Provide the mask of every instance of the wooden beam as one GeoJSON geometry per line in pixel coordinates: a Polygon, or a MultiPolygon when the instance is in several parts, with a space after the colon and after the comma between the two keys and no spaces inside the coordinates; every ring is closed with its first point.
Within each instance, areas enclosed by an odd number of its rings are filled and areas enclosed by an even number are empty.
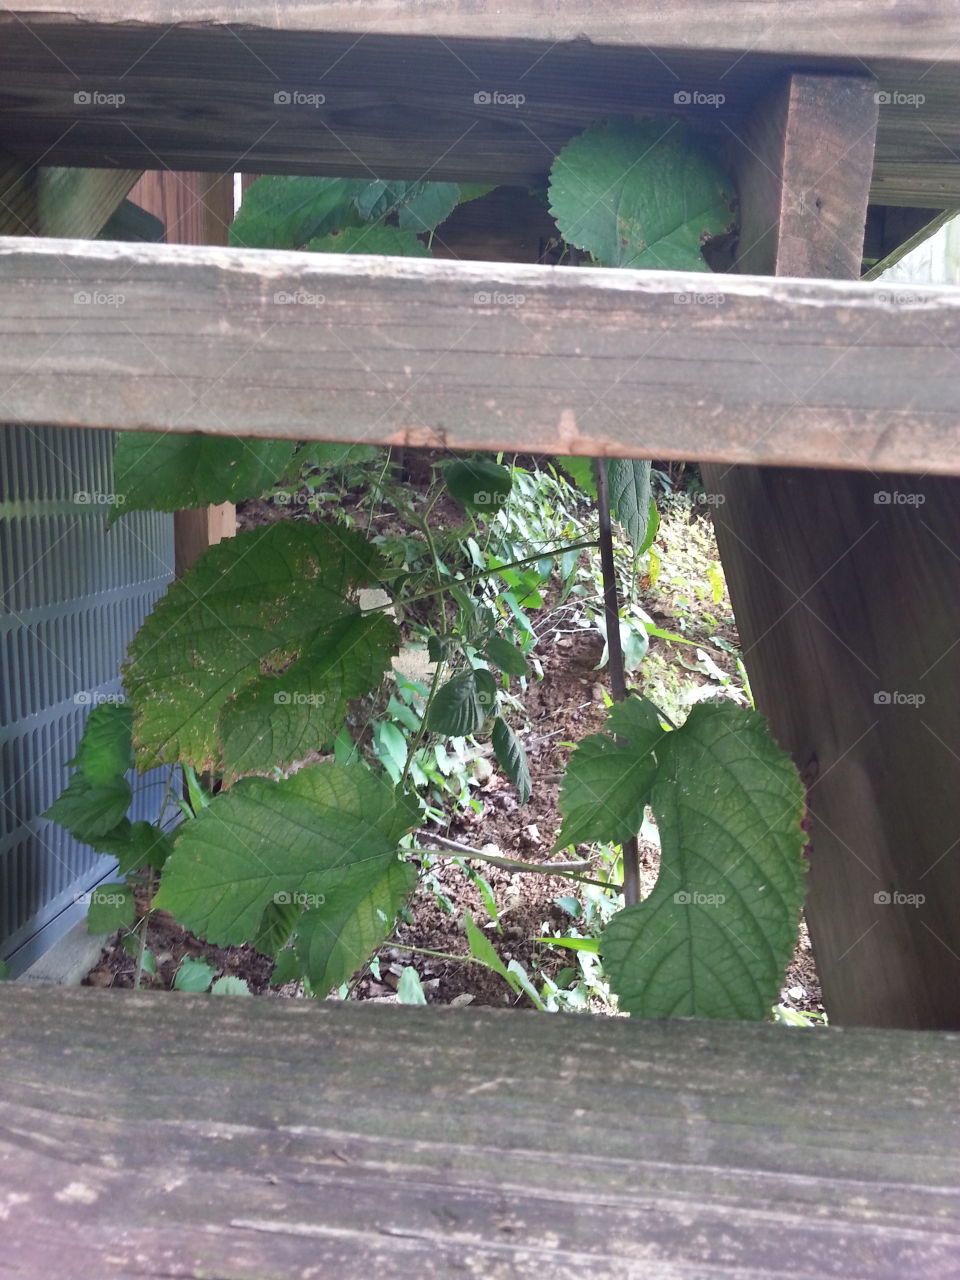
{"type": "Polygon", "coordinates": [[[868,281],[880,278],[886,270],[895,265],[915,249],[935,235],[958,214],[952,209],[938,211],[900,208],[885,209],[884,228],[885,233],[880,241],[880,255],[874,265],[864,272],[861,278],[868,281]],[[922,215],[916,219],[910,215],[922,215]]]}
{"type": "Polygon", "coordinates": [[[599,5],[576,0],[518,0],[502,6],[452,0],[299,3],[177,3],[167,0],[124,6],[100,0],[79,0],[66,9],[43,0],[20,0],[0,13],[0,77],[7,107],[0,110],[0,141],[27,161],[84,166],[296,173],[528,183],[541,179],[564,142],[597,118],[633,113],[678,114],[721,139],[739,128],[778,77],[799,66],[816,73],[873,74],[883,95],[873,187],[875,203],[960,206],[960,58],[954,0],[742,0],[734,6],[703,0],[607,0],[599,5]]]}
{"type": "Polygon", "coordinates": [[[148,245],[0,240],[0,394],[6,413],[27,422],[476,448],[861,467],[960,471],[960,298],[956,290],[918,289],[911,303],[870,285],[659,273],[148,245]]]}
{"type": "Polygon", "coordinates": [[[179,1275],[288,1280],[308,1275],[445,1276],[659,1276],[868,1276],[873,1280],[950,1276],[960,1253],[960,1114],[956,1086],[960,1049],[958,1038],[934,1033],[799,1031],[770,1026],[578,1017],[144,993],[39,990],[6,983],[0,990],[0,1101],[4,1266],[23,1280],[179,1275]]]}
{"type": "MultiPolygon", "coordinates": [[[[960,488],[956,479],[931,476],[942,469],[933,450],[921,475],[881,474],[877,460],[861,473],[705,466],[704,481],[718,498],[714,522],[756,702],[808,781],[812,820],[808,919],[826,1006],[836,1023],[960,1028],[960,806],[960,709],[955,692],[960,679],[960,488]]],[[[748,269],[784,275],[853,276],[859,272],[868,184],[872,86],[869,81],[825,81],[796,76],[756,112],[756,128],[746,137],[739,183],[748,269]]],[[[925,375],[905,370],[885,391],[892,404],[911,404],[925,375]]],[[[885,287],[892,304],[903,301],[899,333],[908,341],[912,287],[885,287]]],[[[871,363],[872,336],[864,333],[849,368],[854,379],[871,363]]],[[[956,339],[942,330],[937,338],[957,361],[956,339]]]]}
{"type": "Polygon", "coordinates": [[[82,239],[95,237],[115,212],[139,176],[138,172],[118,169],[96,171],[31,165],[0,151],[0,235],[33,235],[82,239]]]}

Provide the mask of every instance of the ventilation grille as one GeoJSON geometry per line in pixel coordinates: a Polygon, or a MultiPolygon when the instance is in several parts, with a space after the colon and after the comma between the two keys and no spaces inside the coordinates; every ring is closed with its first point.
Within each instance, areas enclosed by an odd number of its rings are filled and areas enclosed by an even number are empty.
{"type": "MultiPolygon", "coordinates": [[[[0,957],[9,959],[14,976],[29,964],[84,912],[77,900],[113,869],[114,861],[73,840],[63,829],[40,816],[61,792],[71,774],[65,763],[73,756],[91,706],[123,696],[118,673],[129,641],[173,575],[173,519],[168,515],[132,511],[108,531],[105,524],[112,502],[113,432],[5,426],[0,427],[0,957]]],[[[134,792],[133,818],[157,819],[167,778],[156,771],[139,779],[131,775],[134,792]]]]}

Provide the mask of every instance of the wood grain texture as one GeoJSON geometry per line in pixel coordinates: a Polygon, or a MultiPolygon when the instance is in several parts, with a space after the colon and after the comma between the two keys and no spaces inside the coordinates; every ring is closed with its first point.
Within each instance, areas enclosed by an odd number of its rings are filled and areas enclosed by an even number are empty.
{"type": "Polygon", "coordinates": [[[733,6],[698,0],[568,0],[547,5],[533,0],[493,6],[471,0],[376,3],[148,3],[129,8],[99,0],[63,8],[24,0],[0,14],[0,142],[28,161],[87,166],[298,173],[525,183],[540,180],[564,143],[598,117],[637,112],[679,114],[724,141],[745,123],[754,105],[786,71],[871,74],[889,97],[882,107],[872,194],[876,203],[946,207],[960,204],[960,51],[955,0],[746,0],[733,6]],[[320,106],[274,103],[276,93],[323,94],[320,106]],[[477,92],[524,95],[522,104],[473,101],[477,92]],[[722,94],[719,106],[695,95],[722,94]]]}
{"type": "MultiPolygon", "coordinates": [[[[912,1027],[960,1027],[960,859],[960,708],[956,696],[960,667],[960,483],[928,474],[940,469],[932,452],[922,476],[706,466],[703,480],[719,498],[714,521],[754,695],[779,742],[790,751],[808,784],[812,827],[807,917],[829,1016],[838,1023],[912,1027]]],[[[762,106],[739,177],[749,268],[784,275],[853,276],[859,272],[869,173],[867,121],[871,105],[870,83],[814,86],[800,78],[762,106]]],[[[918,373],[905,370],[900,384],[887,389],[892,403],[909,404],[918,390],[918,373]]],[[[887,286],[890,298],[910,299],[910,288],[887,286]]]]}
{"type": "Polygon", "coordinates": [[[75,169],[28,164],[0,151],[0,235],[35,235],[83,239],[95,237],[109,220],[139,176],[136,171],[75,169]]]}
{"type": "Polygon", "coordinates": [[[910,303],[878,286],[736,277],[180,247],[9,240],[0,242],[0,383],[9,414],[28,422],[477,448],[649,457],[960,471],[960,297],[955,290],[917,289],[910,303]]]}
{"type": "Polygon", "coordinates": [[[960,1111],[955,1086],[960,1047],[956,1036],[886,1032],[803,1032],[768,1026],[642,1021],[250,999],[31,989],[0,987],[0,1169],[5,1268],[22,1280],[174,1276],[250,1280],[342,1276],[611,1277],[859,1277],[932,1280],[954,1275],[960,1248],[960,1111]]]}

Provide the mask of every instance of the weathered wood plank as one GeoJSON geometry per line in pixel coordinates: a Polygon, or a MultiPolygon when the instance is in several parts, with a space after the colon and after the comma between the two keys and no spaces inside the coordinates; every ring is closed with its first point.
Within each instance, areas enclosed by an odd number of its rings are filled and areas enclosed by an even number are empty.
{"type": "MultiPolygon", "coordinates": [[[[955,694],[960,674],[960,487],[954,478],[709,466],[704,480],[720,497],[714,521],[756,701],[807,779],[813,828],[807,915],[828,1012],[843,1025],[960,1027],[960,866],[955,853],[960,834],[960,708],[955,694]]],[[[789,276],[854,276],[858,273],[870,169],[865,118],[871,105],[869,83],[825,85],[811,93],[808,77],[800,77],[778,97],[759,107],[748,162],[738,175],[745,227],[773,228],[772,234],[748,237],[749,268],[789,276]]],[[[891,402],[910,403],[918,374],[905,371],[899,387],[888,387],[891,402]]],[[[882,285],[892,299],[911,300],[910,287],[882,285]]]]}
{"type": "Polygon", "coordinates": [[[872,74],[888,97],[881,110],[873,199],[880,204],[960,206],[960,57],[955,0],[743,0],[735,5],[698,0],[568,0],[547,5],[538,0],[491,6],[468,0],[345,2],[179,4],[164,0],[127,7],[96,0],[55,7],[46,0],[23,0],[0,14],[0,141],[29,161],[86,166],[299,172],[527,183],[541,178],[561,145],[596,118],[624,112],[677,113],[724,139],[735,132],[778,75],[799,67],[812,72],[872,74]],[[474,101],[475,93],[522,94],[522,104],[474,101]],[[297,93],[324,96],[323,104],[292,100],[297,93]],[[274,103],[276,93],[292,95],[289,103],[274,103]]]}
{"type": "Polygon", "coordinates": [[[873,285],[605,270],[98,243],[0,240],[0,394],[6,415],[24,422],[129,429],[155,429],[551,452],[960,472],[960,298],[956,290],[916,289],[911,302],[873,285]]]}
{"type": "Polygon", "coordinates": [[[137,178],[137,172],[121,170],[91,170],[48,167],[25,163],[0,150],[0,234],[17,236],[34,235],[83,239],[96,236],[114,213],[137,178]]]}
{"type": "Polygon", "coordinates": [[[0,1207],[3,1213],[4,1265],[22,1280],[167,1276],[230,1277],[522,1275],[642,1277],[936,1277],[956,1276],[960,1245],[960,1103],[956,1090],[960,1037],[936,1033],[802,1032],[768,1026],[665,1022],[201,997],[27,989],[0,987],[0,1207]]]}

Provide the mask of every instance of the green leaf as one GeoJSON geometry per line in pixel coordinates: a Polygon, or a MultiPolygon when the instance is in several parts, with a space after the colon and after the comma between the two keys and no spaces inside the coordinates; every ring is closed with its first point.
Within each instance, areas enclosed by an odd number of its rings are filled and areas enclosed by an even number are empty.
{"type": "Polygon", "coordinates": [[[242,205],[230,229],[230,246],[290,249],[300,248],[313,238],[359,222],[354,203],[359,192],[369,185],[366,181],[331,178],[287,177],[260,177],[245,193],[242,205]]]}
{"type": "MultiPolygon", "coordinates": [[[[317,908],[325,898],[355,884],[362,886],[383,877],[385,867],[393,864],[400,839],[418,821],[418,806],[412,798],[397,796],[392,787],[361,765],[345,766],[331,762],[306,767],[279,782],[249,777],[215,796],[203,814],[185,825],[165,866],[155,903],[200,936],[222,945],[237,944],[256,938],[268,902],[317,908]]],[[[319,916],[333,926],[329,910],[319,916]]]]}
{"type": "Polygon", "coordinates": [[[67,763],[80,770],[86,780],[95,786],[107,784],[124,775],[134,764],[131,739],[132,709],[128,703],[107,702],[101,704],[92,710],[88,717],[75,756],[67,763]]]}
{"type": "Polygon", "coordinates": [[[287,902],[274,900],[267,903],[255,936],[250,939],[251,946],[262,954],[276,958],[290,940],[305,908],[298,902],[287,902]]]}
{"type": "Polygon", "coordinates": [[[192,433],[127,431],[118,436],[114,458],[114,486],[125,501],[111,508],[109,523],[131,510],[153,510],[166,512],[257,497],[284,475],[292,460],[296,445],[294,441],[253,439],[192,433]]]}
{"type": "Polygon", "coordinates": [[[90,934],[110,934],[119,929],[129,928],[133,924],[135,917],[135,906],[133,893],[130,887],[124,883],[117,882],[99,885],[89,893],[90,904],[88,910],[88,930],[90,934]]]}
{"type": "Polygon", "coordinates": [[[587,494],[595,500],[597,499],[597,491],[592,459],[584,456],[558,456],[555,461],[573,480],[579,489],[587,494]]]}
{"type": "Polygon", "coordinates": [[[284,521],[238,534],[209,549],[155,607],[129,648],[123,679],[134,710],[134,731],[140,770],[165,762],[186,762],[200,771],[212,769],[231,778],[241,770],[265,771],[291,763],[332,736],[349,700],[378,688],[391,655],[400,649],[395,621],[384,613],[362,615],[352,597],[357,587],[376,581],[382,570],[377,553],[361,536],[342,528],[299,521],[284,521]]]}
{"type": "Polygon", "coordinates": [[[695,707],[681,729],[666,735],[658,754],[661,763],[651,797],[662,845],[661,869],[655,889],[646,900],[619,913],[607,927],[602,943],[603,964],[623,1010],[648,1017],[699,1017],[758,1020],[765,1017],[776,998],[796,940],[804,892],[804,791],[793,764],[771,738],[761,715],[726,703],[703,703],[695,707]]]}
{"type": "Polygon", "coordinates": [[[313,239],[305,246],[308,251],[322,253],[349,253],[383,255],[429,257],[432,253],[412,231],[376,224],[365,226],[347,227],[324,236],[313,239]]]}
{"type": "Polygon", "coordinates": [[[378,722],[373,729],[376,748],[378,757],[395,783],[399,782],[406,764],[407,754],[407,744],[402,732],[391,722],[378,722]]]}
{"type": "Polygon", "coordinates": [[[398,1002],[407,1005],[418,1005],[425,1006],[427,1002],[418,972],[411,966],[404,966],[401,973],[397,989],[398,1002]]]}
{"type": "Polygon", "coordinates": [[[490,671],[484,668],[473,668],[473,677],[476,693],[477,701],[484,712],[485,717],[493,714],[497,705],[499,690],[497,681],[490,671]]]}
{"type": "Polygon", "coordinates": [[[445,484],[449,493],[468,510],[486,514],[495,514],[508,498],[512,487],[512,476],[508,469],[498,464],[486,461],[459,460],[446,465],[443,472],[445,484]]]}
{"type": "Polygon", "coordinates": [[[304,913],[298,929],[297,948],[305,973],[317,994],[324,994],[346,980],[365,963],[372,951],[382,943],[392,930],[397,913],[416,885],[416,870],[412,864],[398,860],[394,850],[388,858],[361,863],[341,872],[338,883],[328,882],[323,902],[304,913]]]}
{"type": "Polygon", "coordinates": [[[118,874],[126,875],[148,866],[160,869],[172,851],[173,845],[170,837],[153,825],[145,821],[131,823],[125,818],[105,834],[87,841],[97,852],[107,854],[118,859],[118,874]]]}
{"type": "Polygon", "coordinates": [[[248,996],[252,994],[245,979],[228,975],[218,979],[212,984],[210,991],[212,995],[221,995],[248,996]]]}
{"type": "Polygon", "coordinates": [[[651,497],[649,506],[646,529],[641,542],[637,549],[638,555],[646,552],[653,544],[656,539],[660,524],[660,516],[655,500],[651,497]]]}
{"type": "Polygon", "coordinates": [[[625,121],[595,124],[570,142],[555,159],[550,176],[550,209],[565,240],[591,253],[596,262],[602,266],[697,271],[709,271],[700,248],[707,239],[726,233],[735,225],[735,197],[733,184],[706,144],[697,139],[676,121],[657,119],[637,123],[625,121]]]}
{"type": "Polygon", "coordinates": [[[6,961],[0,959],[0,981],[4,981],[9,980],[10,974],[10,968],[6,961]]]}
{"type": "Polygon", "coordinates": [[[492,743],[497,761],[504,772],[517,788],[520,805],[527,803],[531,793],[531,781],[526,752],[520,740],[509,725],[503,719],[498,717],[494,724],[492,734],[492,743]]]}
{"type": "Polygon", "coordinates": [[[375,446],[322,441],[310,441],[303,445],[296,455],[296,463],[324,467],[337,468],[373,460],[378,455],[379,449],[375,446]]]}
{"type": "Polygon", "coordinates": [[[276,986],[282,985],[292,981],[300,981],[303,977],[303,965],[298,954],[293,947],[287,947],[279,953],[270,980],[270,984],[276,986]]]}
{"type": "Polygon", "coordinates": [[[486,967],[497,973],[506,980],[513,990],[519,993],[519,985],[515,976],[509,972],[487,936],[474,922],[471,912],[468,910],[464,912],[464,922],[471,956],[486,967]]]}
{"type": "Polygon", "coordinates": [[[88,844],[112,831],[124,817],[132,799],[131,787],[124,777],[119,777],[102,785],[93,786],[80,771],[69,779],[67,787],[43,816],[62,825],[78,840],[88,844]]]}
{"type": "Polygon", "coordinates": [[[646,699],[631,697],[610,709],[604,734],[591,735],[579,743],[568,764],[559,799],[559,807],[564,819],[554,851],[576,844],[594,841],[607,841],[620,844],[639,832],[657,769],[655,752],[660,746],[664,735],[656,708],[646,699]],[[620,734],[620,742],[607,734],[620,734]]]}
{"type": "Polygon", "coordinates": [[[208,991],[217,971],[204,960],[189,957],[185,957],[179,966],[173,982],[173,990],[194,993],[200,993],[208,991]]]}
{"type": "Polygon", "coordinates": [[[529,674],[529,664],[521,649],[499,636],[493,636],[487,643],[484,649],[484,654],[497,669],[508,675],[517,676],[525,676],[529,674]]]}
{"type": "Polygon", "coordinates": [[[379,687],[392,655],[400,650],[396,621],[385,613],[364,615],[358,610],[318,631],[317,638],[305,644],[300,658],[280,677],[269,675],[253,681],[223,708],[220,723],[224,762],[229,776],[266,769],[297,760],[335,734],[344,721],[348,702],[379,687]]]}
{"type": "Polygon", "coordinates": [[[459,183],[459,203],[463,204],[482,197],[496,188],[496,184],[464,183],[459,183]]]}
{"type": "Polygon", "coordinates": [[[450,214],[462,198],[458,184],[421,181],[378,181],[372,183],[356,198],[356,207],[361,217],[367,222],[395,215],[401,229],[417,232],[430,232],[450,214]]]}
{"type": "Polygon", "coordinates": [[[427,718],[427,726],[430,731],[448,736],[465,736],[478,732],[483,726],[487,712],[479,700],[475,673],[472,669],[460,673],[452,678],[438,690],[430,706],[427,718]]]}
{"type": "Polygon", "coordinates": [[[598,939],[592,938],[552,937],[538,937],[535,941],[558,947],[595,954],[599,954],[600,948],[600,943],[598,939]]]}
{"type": "Polygon", "coordinates": [[[607,467],[611,512],[623,527],[635,551],[641,551],[649,528],[651,499],[650,478],[651,463],[644,460],[612,458],[607,461],[607,467]]]}
{"type": "Polygon", "coordinates": [[[527,995],[533,1005],[541,1011],[545,1011],[545,1005],[522,964],[515,958],[511,958],[507,967],[508,973],[512,974],[515,978],[520,990],[527,995]]]}

